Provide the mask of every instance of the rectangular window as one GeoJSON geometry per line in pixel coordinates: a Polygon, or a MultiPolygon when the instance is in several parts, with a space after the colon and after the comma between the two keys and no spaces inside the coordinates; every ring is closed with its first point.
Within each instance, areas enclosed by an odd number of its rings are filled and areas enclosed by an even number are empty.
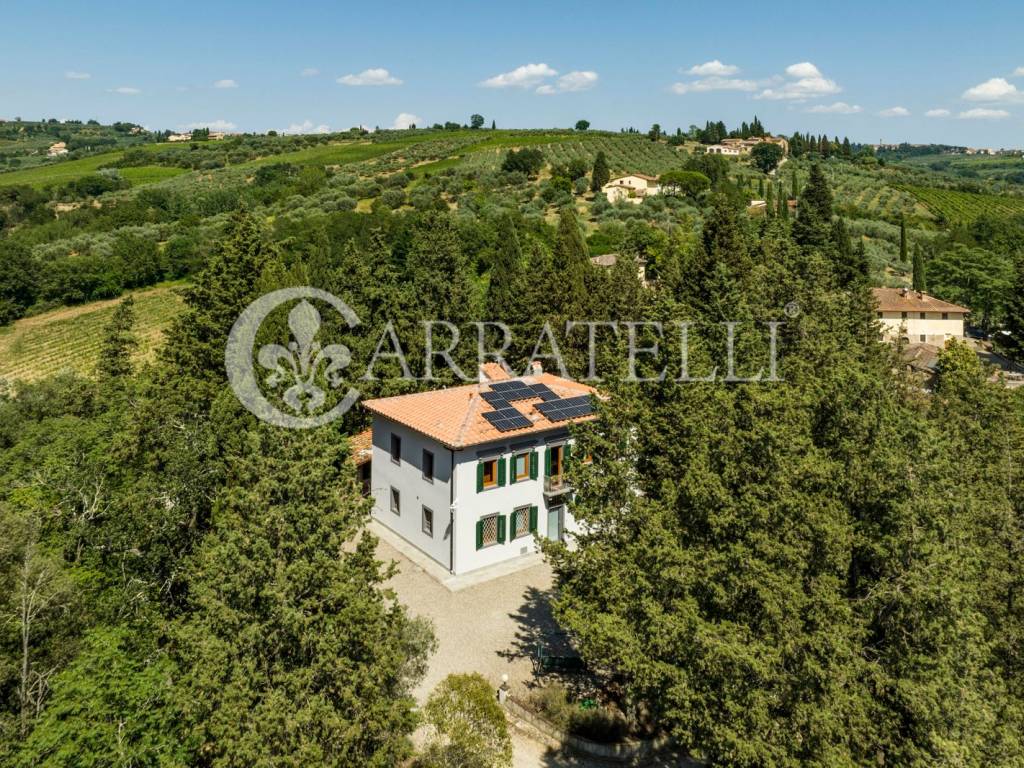
{"type": "Polygon", "coordinates": [[[511,533],[512,540],[529,534],[531,529],[530,526],[530,507],[526,506],[515,509],[512,514],[511,533]]]}
{"type": "Polygon", "coordinates": [[[921,334],[919,338],[922,343],[926,341],[926,336],[925,334],[921,334]]]}
{"type": "Polygon", "coordinates": [[[560,445],[550,447],[550,461],[551,463],[549,475],[553,477],[560,477],[563,471],[564,446],[560,445]]]}
{"type": "Polygon", "coordinates": [[[947,312],[943,312],[942,315],[942,319],[944,320],[948,320],[949,318],[949,313],[947,312]]]}
{"type": "Polygon", "coordinates": [[[919,312],[919,319],[926,319],[926,314],[925,312],[921,312],[920,314],[919,312]]]}
{"type": "Polygon", "coordinates": [[[391,459],[393,463],[399,464],[401,460],[401,437],[395,434],[392,434],[390,440],[390,451],[391,459]]]}
{"type": "Polygon", "coordinates": [[[390,494],[390,506],[391,512],[397,515],[400,515],[400,493],[398,489],[391,487],[390,494]]]}
{"type": "Polygon", "coordinates": [[[908,317],[908,313],[904,311],[905,312],[901,312],[901,318],[903,319],[907,319],[908,317]]]}
{"type": "Polygon", "coordinates": [[[498,484],[498,479],[497,467],[498,463],[497,459],[493,459],[482,462],[483,471],[483,479],[482,483],[484,488],[489,488],[494,487],[498,484]]]}
{"type": "Polygon", "coordinates": [[[479,546],[482,547],[492,546],[498,543],[499,515],[495,514],[483,518],[478,522],[479,530],[479,546]]]}
{"type": "Polygon", "coordinates": [[[516,482],[529,479],[531,474],[530,464],[531,462],[531,453],[525,452],[513,456],[513,478],[516,482]]]}
{"type": "Polygon", "coordinates": [[[422,509],[422,532],[428,536],[433,537],[433,528],[434,516],[432,510],[424,506],[422,509]]]}
{"type": "Polygon", "coordinates": [[[433,453],[425,449],[422,451],[422,471],[424,479],[429,482],[433,482],[434,476],[434,457],[433,453]]]}

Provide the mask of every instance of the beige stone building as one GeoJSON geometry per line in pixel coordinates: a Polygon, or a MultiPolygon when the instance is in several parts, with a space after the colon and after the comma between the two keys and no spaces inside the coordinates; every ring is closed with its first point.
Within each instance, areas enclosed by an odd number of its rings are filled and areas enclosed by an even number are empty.
{"type": "Polygon", "coordinates": [[[877,305],[877,318],[882,325],[885,337],[890,340],[901,339],[909,343],[925,343],[941,346],[950,338],[963,339],[965,317],[971,311],[967,308],[941,300],[924,293],[905,288],[874,288],[873,292],[877,305]]]}
{"type": "Polygon", "coordinates": [[[613,179],[603,186],[601,191],[612,204],[624,200],[638,204],[646,197],[660,194],[661,189],[657,177],[636,173],[613,179]]]}

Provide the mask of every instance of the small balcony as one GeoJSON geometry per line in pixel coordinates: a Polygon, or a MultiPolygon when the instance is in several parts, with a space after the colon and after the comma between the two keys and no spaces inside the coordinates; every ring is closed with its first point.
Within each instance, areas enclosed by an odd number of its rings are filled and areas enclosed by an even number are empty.
{"type": "Polygon", "coordinates": [[[564,474],[545,476],[544,481],[544,495],[549,497],[556,496],[571,492],[572,488],[569,484],[564,474]]]}

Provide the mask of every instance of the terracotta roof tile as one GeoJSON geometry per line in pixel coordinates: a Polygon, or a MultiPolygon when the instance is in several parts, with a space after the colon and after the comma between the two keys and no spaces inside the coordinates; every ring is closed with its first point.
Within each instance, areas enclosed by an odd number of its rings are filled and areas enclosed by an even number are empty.
{"type": "Polygon", "coordinates": [[[907,289],[893,288],[872,288],[879,311],[940,312],[969,313],[970,309],[941,300],[924,293],[907,289]]]}
{"type": "MultiPolygon", "coordinates": [[[[482,415],[495,409],[480,395],[491,390],[489,381],[437,390],[365,401],[362,405],[373,413],[389,418],[454,449],[561,428],[568,422],[551,422],[533,407],[542,400],[536,398],[514,402],[510,404],[532,422],[532,426],[504,432],[498,430],[482,415]]],[[[562,398],[596,393],[592,387],[547,373],[541,373],[517,378],[527,384],[543,383],[562,398]]],[[[573,420],[587,421],[597,417],[592,415],[573,420]]]]}
{"type": "Polygon", "coordinates": [[[353,459],[354,463],[358,466],[371,460],[372,452],[372,429],[367,429],[357,434],[349,437],[349,446],[353,459]]]}
{"type": "Polygon", "coordinates": [[[511,375],[505,366],[497,362],[489,362],[481,364],[479,369],[483,378],[490,381],[498,381],[510,379],[511,375]]]}

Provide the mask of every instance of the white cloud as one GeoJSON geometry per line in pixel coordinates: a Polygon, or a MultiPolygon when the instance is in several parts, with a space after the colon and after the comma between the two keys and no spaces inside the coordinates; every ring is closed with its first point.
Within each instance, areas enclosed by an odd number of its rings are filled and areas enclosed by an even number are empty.
{"type": "Polygon", "coordinates": [[[1016,69],[1013,73],[1015,77],[1024,77],[1024,66],[1021,66],[1016,69]]]}
{"type": "Polygon", "coordinates": [[[330,132],[329,126],[325,124],[316,125],[311,121],[307,119],[300,123],[293,123],[286,128],[281,130],[280,133],[287,134],[324,134],[330,132]]]}
{"type": "Polygon", "coordinates": [[[940,118],[949,117],[951,113],[948,109],[937,108],[939,109],[932,109],[925,112],[925,116],[932,118],[940,118]]]}
{"type": "Polygon", "coordinates": [[[1004,78],[992,78],[967,90],[962,95],[963,99],[971,101],[1004,102],[1011,102],[1024,100],[1024,92],[1019,91],[1016,86],[1010,83],[1004,78]]]}
{"type": "Polygon", "coordinates": [[[320,74],[320,70],[316,68],[312,67],[308,67],[303,69],[300,73],[301,77],[312,77],[316,76],[320,74]]]}
{"type": "Polygon", "coordinates": [[[387,69],[383,68],[369,68],[357,74],[350,74],[337,78],[337,83],[349,86],[394,86],[401,85],[403,81],[391,75],[387,69]]]}
{"type": "Polygon", "coordinates": [[[210,121],[200,121],[181,126],[179,127],[184,130],[191,130],[207,128],[213,131],[235,131],[236,125],[232,122],[221,119],[210,121]]]}
{"type": "Polygon", "coordinates": [[[1010,113],[1005,110],[1000,109],[978,108],[973,108],[959,113],[958,117],[961,119],[1003,119],[1009,117],[1010,113]]]}
{"type": "Polygon", "coordinates": [[[573,71],[558,78],[554,84],[545,84],[538,87],[536,92],[540,94],[549,95],[558,93],[583,91],[592,88],[597,84],[599,77],[597,73],[592,71],[573,71]]]}
{"type": "Polygon", "coordinates": [[[831,95],[841,92],[842,88],[833,80],[826,78],[816,66],[809,62],[801,62],[788,66],[785,71],[789,79],[781,78],[777,87],[766,88],[755,98],[774,100],[794,100],[799,101],[831,95]]]}
{"type": "Polygon", "coordinates": [[[493,88],[505,88],[509,87],[528,88],[539,85],[544,79],[556,76],[558,72],[545,63],[531,63],[517,67],[511,71],[494,76],[479,83],[482,87],[493,88]]]}
{"type": "Polygon", "coordinates": [[[91,75],[88,73],[76,71],[65,71],[65,79],[76,80],[87,80],[91,78],[91,75]]]}
{"type": "Polygon", "coordinates": [[[424,120],[415,114],[402,112],[396,117],[391,127],[394,129],[401,130],[409,128],[412,125],[424,125],[424,120]]]}
{"type": "Polygon", "coordinates": [[[806,110],[811,113],[834,114],[853,114],[860,113],[863,109],[858,105],[851,105],[845,102],[838,101],[830,105],[817,105],[806,110]]]}
{"type": "Polygon", "coordinates": [[[711,61],[691,67],[690,69],[686,70],[686,74],[704,77],[727,77],[740,71],[737,66],[725,64],[716,59],[711,61]]]}
{"type": "Polygon", "coordinates": [[[877,114],[881,117],[906,117],[911,114],[909,110],[901,106],[896,106],[882,110],[877,114]]]}
{"type": "Polygon", "coordinates": [[[786,68],[786,74],[791,77],[796,78],[821,78],[822,74],[818,68],[811,62],[803,62],[791,65],[786,68]]]}
{"type": "Polygon", "coordinates": [[[116,93],[124,95],[137,95],[141,93],[141,90],[134,87],[122,86],[108,90],[111,92],[116,93]]]}
{"type": "Polygon", "coordinates": [[[238,84],[235,80],[231,79],[222,79],[214,82],[213,87],[217,89],[230,89],[237,88],[238,84]]]}
{"type": "Polygon", "coordinates": [[[757,83],[751,80],[712,76],[687,83],[680,82],[674,83],[669,89],[680,96],[688,93],[700,93],[716,91],[755,91],[759,87],[757,83]]]}

